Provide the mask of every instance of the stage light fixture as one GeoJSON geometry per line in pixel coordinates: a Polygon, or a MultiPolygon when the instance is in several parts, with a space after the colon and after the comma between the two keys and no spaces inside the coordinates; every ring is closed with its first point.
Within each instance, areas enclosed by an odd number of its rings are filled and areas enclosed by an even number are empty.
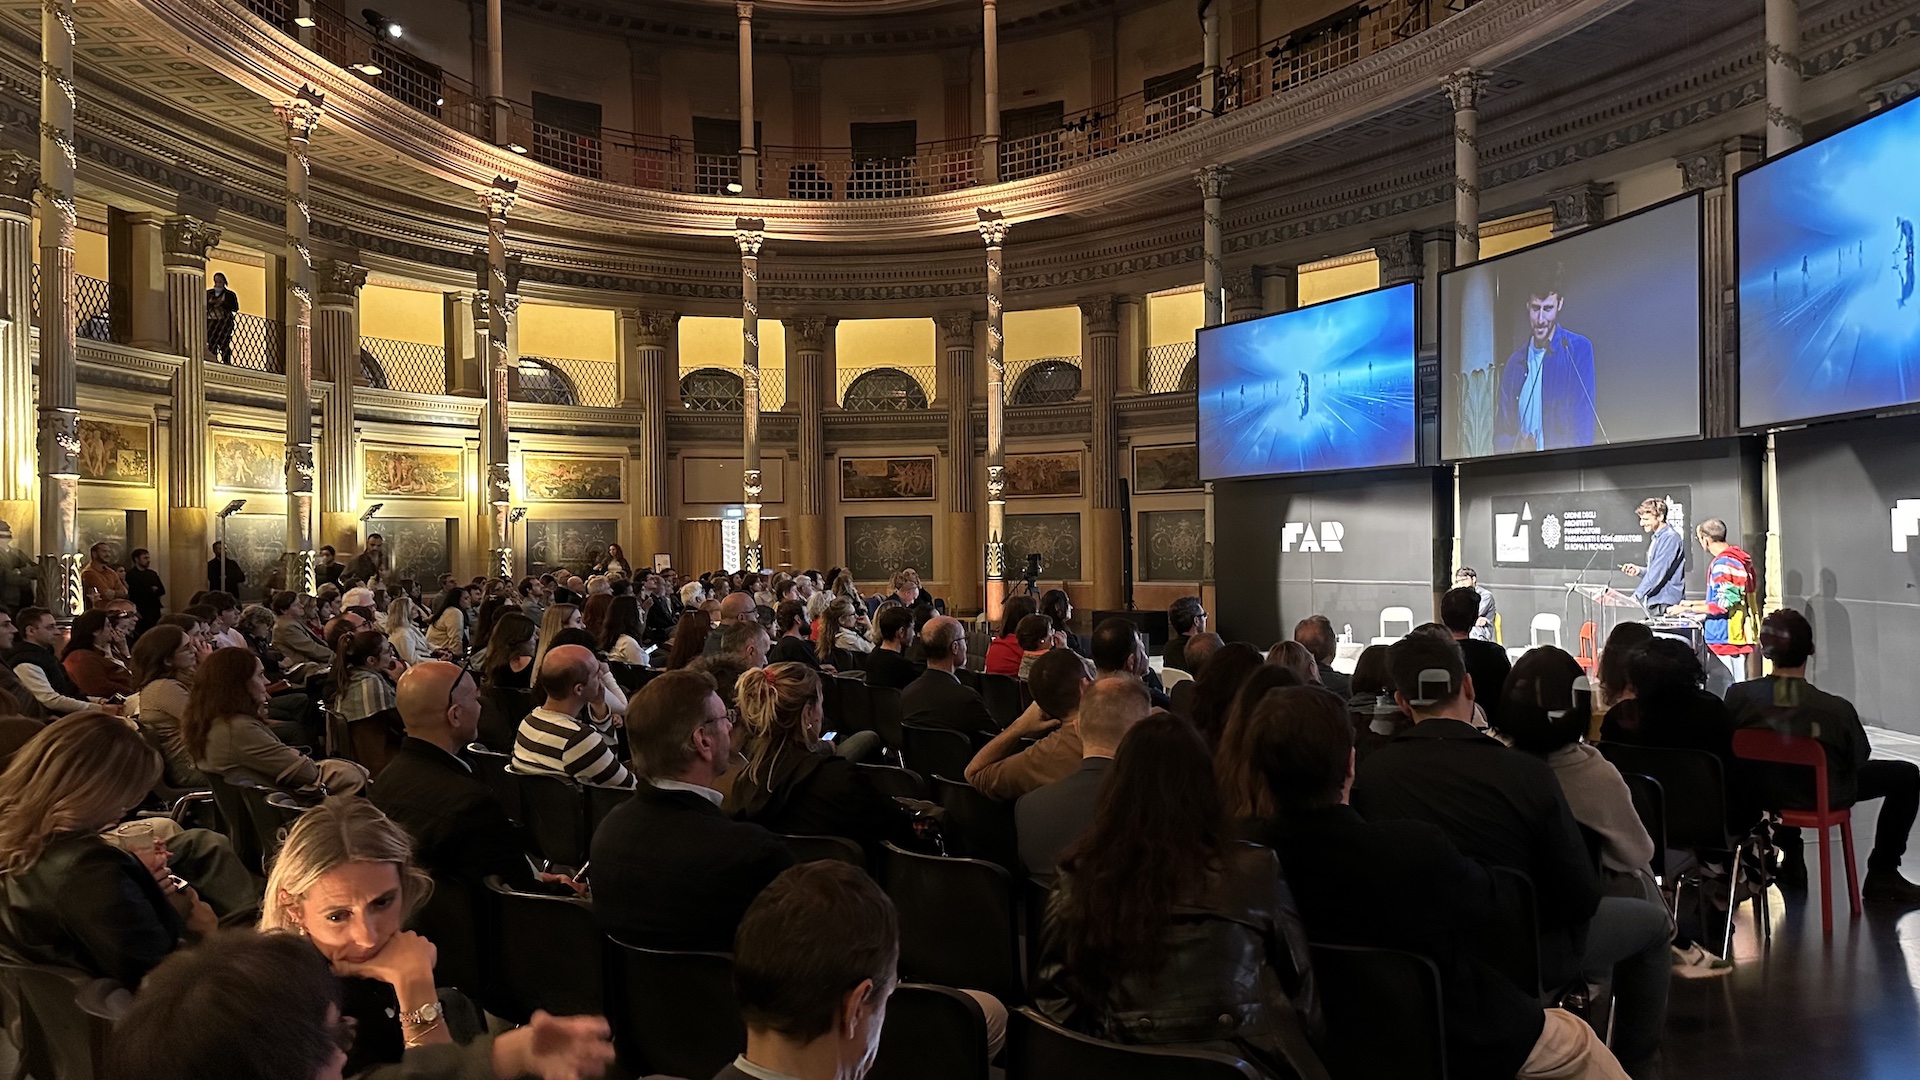
{"type": "Polygon", "coordinates": [[[316,20],[310,17],[304,16],[297,16],[292,20],[295,26],[305,29],[314,28],[317,24],[316,20]]]}
{"type": "Polygon", "coordinates": [[[528,153],[527,148],[522,144],[515,142],[509,142],[506,148],[514,153],[524,155],[528,153]]]}

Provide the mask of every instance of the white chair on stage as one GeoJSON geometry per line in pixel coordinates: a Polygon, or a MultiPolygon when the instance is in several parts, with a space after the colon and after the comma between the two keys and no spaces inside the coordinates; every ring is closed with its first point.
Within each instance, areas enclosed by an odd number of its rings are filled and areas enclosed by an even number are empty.
{"type": "Polygon", "coordinates": [[[1406,606],[1392,606],[1381,609],[1379,625],[1379,635],[1372,639],[1369,645],[1390,645],[1410,633],[1415,624],[1412,609],[1406,606]],[[1400,628],[1395,632],[1394,627],[1400,628]]]}
{"type": "Polygon", "coordinates": [[[1533,616],[1530,626],[1530,647],[1537,647],[1543,644],[1550,644],[1556,647],[1562,647],[1561,638],[1561,618],[1558,614],[1542,612],[1533,616]]]}

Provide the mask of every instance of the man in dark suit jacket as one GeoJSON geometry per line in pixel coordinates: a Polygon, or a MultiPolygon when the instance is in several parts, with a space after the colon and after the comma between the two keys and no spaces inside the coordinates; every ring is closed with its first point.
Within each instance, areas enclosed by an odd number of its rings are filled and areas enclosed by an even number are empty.
{"type": "Polygon", "coordinates": [[[926,623],[921,636],[928,658],[927,670],[903,689],[901,700],[903,721],[926,726],[947,728],[968,733],[995,733],[998,728],[979,693],[959,682],[954,670],[967,662],[967,639],[964,626],[955,618],[938,615],[926,623]]]}
{"type": "Polygon", "coordinates": [[[1014,807],[1020,859],[1031,878],[1051,886],[1056,876],[1057,855],[1081,837],[1091,823],[1099,793],[1119,743],[1129,729],[1149,714],[1150,702],[1146,688],[1137,678],[1123,674],[1103,676],[1083,690],[1078,718],[1082,747],[1081,767],[1067,777],[1021,796],[1014,807]]]}
{"type": "Polygon", "coordinates": [[[480,713],[479,691],[470,672],[445,661],[424,661],[407,670],[398,684],[396,702],[409,735],[379,777],[378,791],[370,791],[370,800],[409,833],[415,843],[415,860],[442,884],[457,883],[482,896],[487,875],[498,875],[511,884],[528,884],[533,874],[525,854],[531,849],[522,828],[513,822],[490,787],[458,753],[477,736],[480,713]]]}
{"type": "Polygon", "coordinates": [[[1478,619],[1480,598],[1477,589],[1462,586],[1443,594],[1440,606],[1441,621],[1451,633],[1461,650],[1465,672],[1471,678],[1475,699],[1483,708],[1490,723],[1497,723],[1497,711],[1504,696],[1504,687],[1511,670],[1511,663],[1504,649],[1495,642],[1471,637],[1478,619]]]}
{"type": "Polygon", "coordinates": [[[867,685],[904,690],[921,676],[920,668],[906,658],[905,652],[913,632],[913,613],[909,607],[895,605],[881,611],[875,621],[880,637],[880,644],[866,656],[864,664],[867,685]]]}
{"type": "Polygon", "coordinates": [[[750,903],[780,872],[793,864],[793,856],[774,834],[755,824],[733,821],[720,807],[721,795],[713,786],[729,767],[734,739],[727,709],[709,675],[686,670],[665,673],[646,684],[630,711],[627,729],[635,767],[643,779],[634,797],[607,815],[591,842],[595,915],[606,932],[624,942],[653,949],[729,952],[734,948],[735,931],[750,903]]]}

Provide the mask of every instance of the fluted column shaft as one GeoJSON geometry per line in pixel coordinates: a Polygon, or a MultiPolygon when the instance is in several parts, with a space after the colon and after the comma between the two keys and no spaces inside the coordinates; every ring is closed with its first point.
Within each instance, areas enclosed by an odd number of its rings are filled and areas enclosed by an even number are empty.
{"type": "Polygon", "coordinates": [[[1202,5],[1201,14],[1203,41],[1203,66],[1201,74],[1202,107],[1209,113],[1217,114],[1221,108],[1220,81],[1222,75],[1219,0],[1208,0],[1202,5]]]}
{"type": "Polygon", "coordinates": [[[979,230],[986,248],[986,280],[988,375],[987,380],[987,478],[988,520],[985,553],[986,585],[986,610],[990,619],[998,619],[1005,596],[1005,557],[1004,538],[1006,507],[1005,492],[1005,368],[1003,318],[1004,312],[1002,247],[1010,225],[996,210],[979,210],[979,230]]]}
{"type": "Polygon", "coordinates": [[[984,131],[981,150],[981,178],[984,183],[998,182],[1000,174],[1000,151],[1001,133],[999,91],[999,62],[997,40],[997,0],[983,0],[984,108],[984,131]]]}
{"type": "Polygon", "coordinates": [[[668,348],[677,332],[678,313],[660,310],[640,310],[628,313],[635,327],[634,394],[644,415],[637,482],[638,548],[632,557],[650,563],[652,553],[673,553],[677,542],[677,530],[672,513],[667,467],[667,419],[674,406],[669,380],[673,377],[668,348]]]}
{"type": "Polygon", "coordinates": [[[360,373],[360,321],[357,300],[369,274],[365,267],[330,259],[319,264],[315,336],[316,357],[320,368],[332,384],[332,392],[323,409],[320,469],[323,512],[321,524],[326,542],[342,550],[357,545],[359,491],[355,479],[355,446],[357,381],[360,373]]]}
{"type": "Polygon", "coordinates": [[[942,369],[936,386],[947,415],[947,452],[942,499],[947,511],[948,549],[956,554],[948,560],[949,593],[956,610],[972,611],[980,595],[979,567],[968,555],[978,543],[971,410],[973,399],[976,341],[976,314],[968,309],[936,315],[942,369]]]}
{"type": "Polygon", "coordinates": [[[312,339],[314,264],[310,246],[309,140],[322,115],[324,96],[304,85],[299,93],[275,106],[286,136],[286,243],[288,336],[285,353],[286,417],[285,431],[286,513],[286,587],[306,593],[314,593],[315,509],[315,457],[311,420],[312,339]]]}
{"type": "Polygon", "coordinates": [[[0,462],[8,463],[0,467],[0,519],[8,522],[21,549],[30,550],[34,516],[34,473],[22,465],[36,460],[34,394],[31,343],[33,323],[32,274],[34,263],[32,215],[34,192],[38,182],[38,166],[30,155],[0,149],[0,462]]]}
{"type": "Polygon", "coordinates": [[[1770,158],[1801,144],[1803,132],[1799,109],[1802,72],[1800,56],[1801,40],[1799,0],[1764,0],[1765,33],[1766,149],[1770,158]]]}
{"type": "Polygon", "coordinates": [[[830,341],[836,333],[838,321],[813,315],[785,320],[787,348],[786,373],[789,401],[798,404],[798,505],[793,529],[788,532],[795,540],[796,562],[803,567],[817,567],[834,562],[827,545],[827,505],[829,478],[824,436],[824,412],[833,389],[827,359],[830,341]]]}
{"type": "Polygon", "coordinates": [[[1480,189],[1477,151],[1478,105],[1487,85],[1487,75],[1474,69],[1462,68],[1442,80],[1454,110],[1455,185],[1456,189],[1455,265],[1464,266],[1479,260],[1480,189]]]}
{"type": "Polygon", "coordinates": [[[736,223],[736,240],[741,256],[742,278],[742,374],[744,391],[742,432],[743,436],[743,509],[742,563],[747,571],[756,572],[763,568],[760,543],[762,478],[760,464],[760,370],[758,258],[764,237],[764,223],[761,219],[737,218],[736,223]]]}
{"type": "Polygon", "coordinates": [[[1117,298],[1111,294],[1084,298],[1079,303],[1083,318],[1083,372],[1092,402],[1087,477],[1091,508],[1089,535],[1092,558],[1092,606],[1094,610],[1117,610],[1122,604],[1123,559],[1121,509],[1119,494],[1119,439],[1115,409],[1120,379],[1120,334],[1117,298]]]}
{"type": "Polygon", "coordinates": [[[738,28],[740,145],[740,182],[747,197],[759,197],[760,193],[758,153],[755,137],[755,115],[752,28],[753,4],[744,0],[735,4],[738,28]]]}
{"type": "Polygon", "coordinates": [[[1223,245],[1223,192],[1231,171],[1227,166],[1207,165],[1196,171],[1195,176],[1203,196],[1203,326],[1221,325],[1224,310],[1222,249],[1223,245]]]}
{"type": "Polygon", "coordinates": [[[486,88],[492,138],[497,145],[506,145],[510,136],[510,110],[504,84],[504,45],[503,0],[486,0],[487,50],[487,84],[486,88]]]}
{"type": "Polygon", "coordinates": [[[495,576],[513,578],[514,568],[511,535],[510,403],[517,363],[510,326],[519,300],[509,290],[506,238],[507,216],[517,197],[517,181],[497,175],[491,184],[478,193],[485,216],[488,235],[486,280],[488,369],[486,423],[482,446],[486,462],[485,494],[491,514],[489,572],[495,576]]]}
{"type": "Polygon", "coordinates": [[[42,0],[42,73],[40,91],[40,179],[38,208],[41,233],[41,268],[39,402],[39,505],[40,600],[63,624],[81,609],[80,557],[77,553],[78,438],[76,401],[77,351],[75,244],[75,159],[74,6],[72,0],[42,0]]]}
{"type": "Polygon", "coordinates": [[[202,571],[211,543],[209,422],[206,395],[206,256],[221,236],[222,229],[184,215],[161,221],[168,350],[182,358],[170,386],[169,467],[168,589],[175,595],[186,596],[206,586],[202,571]]]}

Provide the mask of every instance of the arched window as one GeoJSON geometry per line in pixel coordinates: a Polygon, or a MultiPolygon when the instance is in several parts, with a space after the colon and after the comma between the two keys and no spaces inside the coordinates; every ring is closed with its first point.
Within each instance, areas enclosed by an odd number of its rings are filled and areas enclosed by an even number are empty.
{"type": "Polygon", "coordinates": [[[578,391],[572,379],[558,367],[537,357],[521,356],[518,362],[518,387],[512,400],[527,403],[562,405],[577,405],[579,401],[578,391]]]}
{"type": "Polygon", "coordinates": [[[369,350],[362,348],[359,353],[359,374],[364,383],[372,388],[387,389],[391,387],[384,365],[369,350]]]}
{"type": "Polygon", "coordinates": [[[687,410],[744,413],[744,382],[739,372],[718,368],[701,368],[688,373],[681,378],[680,391],[683,405],[687,410]]]}
{"type": "Polygon", "coordinates": [[[1013,391],[1011,403],[1018,405],[1047,404],[1061,403],[1073,400],[1080,393],[1082,373],[1079,367],[1065,360],[1045,360],[1034,365],[1021,375],[1013,391]]]}
{"type": "Polygon", "coordinates": [[[868,412],[924,410],[930,406],[925,390],[913,376],[896,368],[884,367],[870,370],[859,375],[848,385],[842,404],[844,410],[852,412],[868,412]]]}

